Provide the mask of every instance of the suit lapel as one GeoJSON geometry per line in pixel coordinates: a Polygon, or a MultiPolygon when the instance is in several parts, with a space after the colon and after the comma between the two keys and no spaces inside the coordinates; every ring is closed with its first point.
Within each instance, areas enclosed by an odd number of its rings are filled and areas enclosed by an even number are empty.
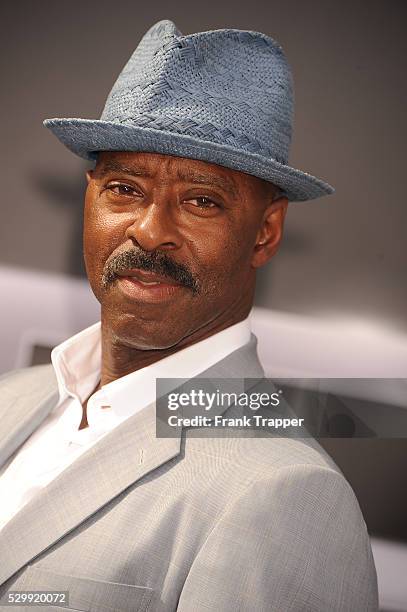
{"type": "Polygon", "coordinates": [[[0,585],[20,568],[65,535],[130,485],[179,453],[180,445],[180,438],[155,439],[155,405],[151,405],[119,425],[111,432],[107,434],[52,481],[11,519],[0,532],[0,549],[7,552],[6,558],[3,557],[0,572],[0,585]]]}
{"type": "MultiPolygon", "coordinates": [[[[3,560],[0,572],[0,585],[23,566],[68,533],[125,489],[150,472],[180,453],[181,430],[175,438],[156,438],[155,404],[153,403],[122,423],[95,444],[49,484],[13,517],[0,532],[0,549],[7,551],[7,558],[3,560]]],[[[247,377],[261,377],[263,372],[256,355],[256,339],[253,335],[250,342],[199,375],[206,378],[247,377]]],[[[18,426],[14,421],[12,429],[14,442],[25,439],[47,415],[55,403],[55,388],[29,414],[18,426]]],[[[26,397],[25,412],[30,407],[26,397]]],[[[48,374],[54,376],[50,369],[48,374]]],[[[19,408],[19,414],[24,412],[19,408]]]]}

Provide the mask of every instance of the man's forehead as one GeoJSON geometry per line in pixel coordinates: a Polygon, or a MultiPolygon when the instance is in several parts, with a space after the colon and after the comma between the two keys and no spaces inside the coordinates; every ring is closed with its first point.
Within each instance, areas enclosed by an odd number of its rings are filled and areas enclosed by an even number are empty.
{"type": "Polygon", "coordinates": [[[217,186],[227,191],[235,197],[244,184],[253,184],[257,185],[266,182],[253,176],[215,164],[204,161],[150,152],[115,152],[105,151],[99,153],[96,165],[97,173],[120,172],[131,175],[153,178],[165,172],[166,176],[177,180],[202,184],[206,183],[217,186]]]}

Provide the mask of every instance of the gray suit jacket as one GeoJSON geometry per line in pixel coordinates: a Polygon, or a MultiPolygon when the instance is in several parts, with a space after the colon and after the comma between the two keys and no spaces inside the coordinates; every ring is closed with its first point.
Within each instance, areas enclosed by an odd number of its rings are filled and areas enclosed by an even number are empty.
{"type": "MultiPolygon", "coordinates": [[[[156,439],[154,403],[114,429],[78,459],[25,506],[0,532],[0,596],[4,598],[9,590],[49,590],[70,592],[69,609],[88,611],[213,612],[307,612],[372,612],[378,609],[376,575],[366,526],[352,489],[331,459],[313,439],[261,438],[195,438],[184,429],[177,438],[156,439]]],[[[51,366],[39,366],[6,374],[0,382],[0,465],[6,460],[44,419],[58,400],[57,385],[51,366]]],[[[261,377],[263,373],[256,354],[256,338],[201,375],[207,377],[261,377]]],[[[45,609],[61,610],[56,604],[45,609]]]]}

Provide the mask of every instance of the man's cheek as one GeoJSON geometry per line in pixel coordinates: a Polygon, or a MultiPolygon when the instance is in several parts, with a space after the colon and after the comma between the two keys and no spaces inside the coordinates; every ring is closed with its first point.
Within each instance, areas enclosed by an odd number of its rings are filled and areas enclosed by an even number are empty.
{"type": "Polygon", "coordinates": [[[117,235],[121,235],[116,229],[113,224],[109,224],[108,218],[104,215],[90,212],[85,218],[84,223],[84,246],[85,254],[93,268],[98,267],[107,259],[116,246],[119,239],[117,235]]]}
{"type": "Polygon", "coordinates": [[[85,234],[84,239],[84,255],[85,259],[86,267],[88,274],[93,272],[98,263],[98,260],[100,260],[100,246],[95,238],[90,237],[85,234]]]}
{"type": "Polygon", "coordinates": [[[105,262],[110,254],[110,246],[96,236],[92,235],[85,238],[84,243],[84,256],[87,275],[93,291],[98,297],[100,293],[102,285],[102,276],[105,262]]]}

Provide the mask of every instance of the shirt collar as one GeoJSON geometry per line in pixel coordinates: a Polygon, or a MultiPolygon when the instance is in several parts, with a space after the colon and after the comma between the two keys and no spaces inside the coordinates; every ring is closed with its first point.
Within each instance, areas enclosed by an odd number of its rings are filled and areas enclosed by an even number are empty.
{"type": "MultiPolygon", "coordinates": [[[[156,400],[156,378],[180,378],[189,379],[204,371],[231,353],[249,342],[251,333],[250,319],[248,318],[211,336],[141,369],[106,384],[92,396],[88,403],[89,408],[97,401],[111,406],[115,416],[122,420],[156,400]]],[[[57,379],[60,399],[59,404],[69,396],[76,397],[83,403],[97,386],[101,372],[101,324],[98,322],[75,335],[54,348],[51,354],[51,359],[57,379]]]]}
{"type": "Polygon", "coordinates": [[[70,396],[78,397],[82,403],[95,388],[100,379],[101,361],[101,323],[99,321],[71,337],[55,347],[51,353],[51,361],[57,378],[60,402],[70,396]]]}

